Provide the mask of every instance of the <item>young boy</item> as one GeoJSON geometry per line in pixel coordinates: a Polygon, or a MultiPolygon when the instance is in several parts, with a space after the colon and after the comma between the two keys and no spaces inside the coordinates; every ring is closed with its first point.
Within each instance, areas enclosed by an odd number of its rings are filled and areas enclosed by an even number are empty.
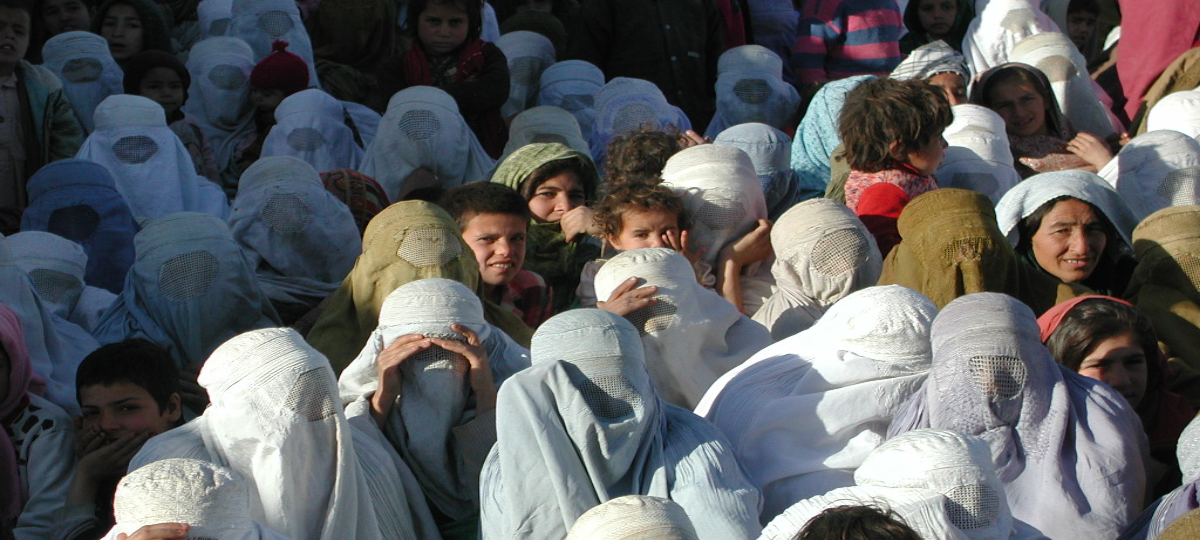
{"type": "Polygon", "coordinates": [[[1100,11],[1098,3],[1094,0],[1071,0],[1068,7],[1066,32],[1068,37],[1082,54],[1087,58],[1090,53],[1100,11]]]}
{"type": "Polygon", "coordinates": [[[528,204],[518,192],[504,185],[487,182],[474,182],[457,187],[447,192],[441,200],[441,205],[458,224],[463,238],[475,254],[484,288],[484,298],[513,312],[530,328],[535,328],[552,315],[551,291],[542,277],[531,271],[522,269],[526,251],[526,243],[531,216],[528,204]]]}
{"type": "Polygon", "coordinates": [[[42,166],[56,160],[74,157],[83,141],[83,132],[56,76],[46,68],[33,65],[23,59],[30,43],[31,17],[27,3],[22,0],[0,0],[0,117],[5,121],[0,124],[0,235],[18,232],[21,212],[29,203],[24,183],[42,166]]]}
{"type": "Polygon", "coordinates": [[[117,481],[125,474],[129,461],[148,439],[181,424],[182,405],[179,378],[174,362],[166,350],[144,339],[132,339],[104,346],[88,355],[76,370],[76,391],[82,414],[77,424],[76,453],[79,459],[75,475],[68,492],[66,505],[58,512],[54,538],[77,540],[91,540],[102,537],[114,524],[112,501],[117,481]]]}
{"type": "Polygon", "coordinates": [[[257,63],[251,72],[249,97],[255,108],[255,130],[240,141],[235,152],[234,165],[238,177],[260,157],[264,141],[275,123],[274,111],[282,100],[291,95],[308,88],[310,84],[308,65],[301,57],[286,50],[289,42],[278,40],[273,43],[272,52],[257,63]]]}

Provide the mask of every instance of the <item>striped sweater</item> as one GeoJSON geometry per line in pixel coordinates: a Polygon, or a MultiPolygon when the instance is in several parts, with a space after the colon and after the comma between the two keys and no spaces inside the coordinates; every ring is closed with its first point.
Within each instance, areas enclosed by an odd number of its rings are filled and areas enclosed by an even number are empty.
{"type": "Polygon", "coordinates": [[[802,9],[797,40],[793,48],[791,64],[801,84],[824,82],[864,74],[886,76],[903,59],[899,46],[899,39],[904,32],[901,14],[896,0],[808,0],[802,9]]]}

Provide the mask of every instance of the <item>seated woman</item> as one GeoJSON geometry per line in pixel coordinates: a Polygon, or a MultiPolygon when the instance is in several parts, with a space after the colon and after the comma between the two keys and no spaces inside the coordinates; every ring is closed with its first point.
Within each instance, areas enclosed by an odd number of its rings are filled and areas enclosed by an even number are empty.
{"type": "Polygon", "coordinates": [[[757,488],[743,473],[724,437],[710,424],[688,411],[661,401],[646,369],[637,328],[617,315],[594,309],[578,309],[556,316],[537,329],[533,345],[533,366],[512,376],[498,394],[497,441],[485,463],[481,479],[481,532],[484,540],[535,534],[539,538],[565,537],[571,525],[592,507],[625,495],[649,495],[667,498],[679,504],[690,516],[701,539],[755,538],[761,529],[757,519],[762,502],[757,488]]]}
{"type": "Polygon", "coordinates": [[[1023,178],[1044,172],[1079,169],[1095,172],[1103,168],[1114,155],[1112,150],[1104,140],[1093,134],[1077,131],[1062,113],[1047,76],[1034,66],[1018,63],[1007,63],[993,68],[982,74],[972,88],[971,102],[993,109],[1004,119],[1015,159],[1015,166],[1023,178]]]}
{"type": "Polygon", "coordinates": [[[1151,457],[1156,461],[1148,468],[1155,494],[1161,494],[1177,486],[1181,480],[1178,463],[1175,456],[1179,435],[1196,413],[1183,397],[1166,389],[1170,373],[1165,357],[1159,348],[1157,336],[1148,318],[1129,303],[1115,298],[1102,296],[1085,296],[1059,304],[1038,319],[1042,339],[1058,362],[1083,375],[1103,381],[1122,394],[1138,414],[1150,442],[1151,457]]]}
{"type": "Polygon", "coordinates": [[[1064,282],[1080,284],[1102,294],[1121,294],[1129,281],[1133,267],[1130,234],[1137,220],[1118,194],[1095,174],[1082,171],[1062,171],[1038,175],[1023,181],[1006,193],[996,206],[997,222],[1023,260],[1035,268],[1064,282]]]}

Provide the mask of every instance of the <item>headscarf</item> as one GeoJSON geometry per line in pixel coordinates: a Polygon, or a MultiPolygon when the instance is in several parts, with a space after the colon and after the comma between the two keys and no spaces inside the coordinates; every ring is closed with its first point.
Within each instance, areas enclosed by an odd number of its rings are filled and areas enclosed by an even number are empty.
{"type": "Polygon", "coordinates": [[[540,78],[543,71],[556,62],[556,52],[553,44],[547,36],[531,31],[521,30],[502,34],[495,44],[504,54],[507,61],[510,77],[510,87],[508,100],[500,107],[501,117],[510,118],[536,104],[540,78]]]}
{"type": "MultiPolygon", "coordinates": [[[[1132,244],[1130,234],[1138,220],[1116,191],[1099,176],[1085,171],[1070,170],[1039,174],[1025,180],[1007,192],[996,206],[996,214],[999,227],[1015,248],[1023,244],[1018,225],[1027,217],[1051,200],[1065,196],[1085,202],[1094,207],[1116,232],[1119,238],[1108,238],[1100,263],[1089,278],[1080,283],[1100,292],[1110,291],[1115,287],[1123,287],[1131,258],[1132,244]]],[[[1045,270],[1038,265],[1030,247],[1028,253],[1019,253],[1025,260],[1040,270],[1045,270]]]]}
{"type": "Polygon", "coordinates": [[[547,67],[541,76],[537,101],[537,105],[547,105],[560,107],[569,112],[575,117],[583,134],[590,137],[596,116],[595,99],[596,95],[605,84],[604,74],[599,68],[588,62],[581,60],[564,60],[547,67]]]}
{"type": "Polygon", "coordinates": [[[103,317],[94,333],[102,345],[136,337],[145,338],[168,350],[181,368],[198,368],[216,347],[231,337],[248,330],[278,325],[278,316],[258,285],[254,271],[239,245],[231,238],[228,226],[217,217],[194,213],[177,213],[149,221],[135,238],[137,257],[127,277],[124,289],[103,317]]]}
{"type": "Polygon", "coordinates": [[[1038,173],[1091,167],[1088,163],[1068,150],[1065,145],[1076,136],[1076,131],[1061,110],[1060,105],[1053,92],[1050,80],[1038,68],[1016,62],[997,66],[980,75],[971,88],[971,103],[985,105],[990,102],[991,84],[998,74],[1007,70],[1018,70],[1026,72],[1036,81],[1035,88],[1042,98],[1045,106],[1044,119],[1047,135],[1036,134],[1024,136],[1009,135],[1009,142],[1016,161],[1014,165],[1024,177],[1038,173]]]}
{"type": "Polygon", "coordinates": [[[1058,32],[1044,32],[1021,39],[1012,49],[1008,57],[1010,61],[1023,63],[1035,67],[1046,75],[1057,102],[1065,115],[1076,129],[1092,134],[1102,139],[1109,137],[1116,132],[1109,118],[1107,109],[1098,98],[1096,85],[1089,75],[1086,60],[1067,36],[1058,32]]]}
{"type": "MultiPolygon", "coordinates": [[[[1182,430],[1196,413],[1183,397],[1166,389],[1171,373],[1166,356],[1157,347],[1155,351],[1147,351],[1145,393],[1136,410],[1148,439],[1151,452],[1155,453],[1164,448],[1174,450],[1182,430]]],[[[1056,331],[1064,318],[1083,301],[1095,299],[1133,306],[1128,302],[1114,297],[1098,295],[1086,295],[1058,304],[1038,318],[1041,342],[1045,344],[1056,331]]],[[[1157,335],[1142,336],[1157,344],[1157,335]]]]}
{"type": "MultiPolygon", "coordinates": [[[[12,310],[20,322],[18,328],[22,331],[24,343],[21,348],[25,350],[33,371],[34,383],[33,391],[72,414],[79,410],[75,391],[75,371],[83,358],[98,347],[96,340],[85,330],[53,313],[50,306],[41,300],[31,279],[17,263],[4,241],[0,243],[0,284],[0,303],[12,310]]],[[[20,352],[9,351],[15,365],[19,360],[20,352]]]]}
{"type": "Polygon", "coordinates": [[[794,206],[773,225],[770,236],[775,250],[775,260],[771,269],[778,287],[752,318],[769,329],[776,342],[809,328],[831,307],[851,293],[877,283],[882,269],[883,258],[873,236],[853,212],[840,203],[827,199],[811,199],[794,206]]]}
{"type": "Polygon", "coordinates": [[[800,190],[799,180],[795,172],[790,166],[791,139],[786,133],[768,125],[759,123],[747,123],[730,127],[721,132],[712,142],[717,145],[733,147],[741,150],[749,156],[757,174],[760,186],[764,194],[768,211],[768,217],[773,220],[778,218],[799,200],[800,190]]]}
{"type": "Polygon", "coordinates": [[[722,53],[718,60],[715,88],[716,96],[716,112],[706,129],[705,136],[714,137],[731,126],[750,122],[765,123],[779,129],[790,129],[801,103],[798,90],[782,78],[783,60],[768,49],[759,45],[745,45],[732,48],[722,53]]]}
{"type": "MultiPolygon", "coordinates": [[[[401,388],[383,431],[416,476],[425,495],[440,514],[458,520],[474,517],[479,507],[478,463],[472,465],[466,454],[485,455],[494,441],[494,426],[480,441],[457,429],[476,419],[478,414],[468,380],[470,368],[465,357],[434,346],[407,359],[401,366],[401,388]]],[[[377,359],[381,352],[402,336],[414,334],[460,341],[465,339],[450,326],[457,323],[475,332],[485,350],[497,387],[511,375],[529,366],[529,352],[485,321],[481,301],[471,290],[453,280],[431,278],[406,283],[387,296],[381,309],[379,327],[373,331],[364,348],[342,374],[338,386],[344,402],[378,390],[377,359]]]]}
{"type": "Polygon", "coordinates": [[[612,499],[589,510],[578,518],[568,532],[566,540],[700,540],[696,530],[683,507],[669,499],[644,495],[628,495],[612,499]]]}
{"type": "Polygon", "coordinates": [[[603,265],[595,279],[597,298],[608,298],[616,288],[631,277],[638,277],[642,286],[656,286],[655,302],[626,315],[642,335],[647,366],[656,388],[664,401],[690,409],[696,405],[712,383],[771,342],[769,331],[743,315],[728,301],[697,283],[694,271],[683,254],[664,248],[643,248],[620,253],[603,265]]]}
{"type": "Polygon", "coordinates": [[[1172,93],[1160,99],[1147,114],[1146,125],[1146,131],[1167,130],[1173,130],[1181,132],[1191,137],[1200,137],[1200,91],[1193,90],[1172,93]]]}
{"type": "Polygon", "coordinates": [[[110,95],[123,93],[123,72],[114,59],[104,38],[94,33],[82,31],[73,31],[55,35],[42,46],[43,65],[61,79],[63,91],[85,133],[90,133],[95,129],[93,114],[98,104],[110,95]]]}
{"type": "Polygon", "coordinates": [[[799,176],[801,188],[805,194],[810,193],[814,195],[824,193],[831,176],[830,159],[834,150],[841,144],[841,140],[838,127],[840,114],[848,93],[873,76],[869,75],[860,75],[827,83],[818,90],[808,105],[806,112],[797,129],[791,151],[791,166],[799,176]]]}
{"type": "Polygon", "coordinates": [[[229,222],[232,236],[243,247],[265,295],[270,301],[314,306],[335,290],[352,268],[356,257],[361,251],[361,239],[348,207],[327,191],[313,168],[296,157],[262,157],[243,173],[229,222]]]}
{"type": "Polygon", "coordinates": [[[156,218],[177,212],[203,212],[222,218],[228,217],[229,209],[224,193],[212,182],[196,174],[191,155],[178,136],[168,128],[162,107],[148,98],[120,93],[105,99],[95,110],[96,129],[84,142],[76,157],[92,160],[108,168],[116,180],[116,187],[129,204],[131,213],[137,217],[156,218]]]}
{"type": "Polygon", "coordinates": [[[1035,0],[976,0],[977,8],[977,15],[969,24],[962,42],[962,50],[972,74],[976,76],[995,67],[1010,61],[1011,52],[1018,42],[1029,36],[1047,32],[1061,32],[1050,16],[1040,10],[1035,0]]]}
{"type": "Polygon", "coordinates": [[[929,427],[980,436],[989,444],[999,479],[1004,485],[1013,516],[1049,538],[1069,540],[1116,536],[1140,510],[1145,489],[1146,445],[1136,415],[1122,396],[1101,382],[1079,375],[1056,363],[1041,343],[1035,316],[1029,308],[1010,296],[983,292],[954,300],[937,315],[931,330],[933,363],[925,386],[906,403],[888,431],[893,434],[929,427]]]}
{"type": "Polygon", "coordinates": [[[930,359],[928,331],[938,309],[920,293],[899,286],[871,287],[850,295],[836,304],[809,329],[763,349],[712,385],[696,410],[717,426],[729,439],[736,456],[762,491],[765,502],[762,521],[768,521],[799,501],[854,484],[852,475],[868,453],[884,441],[888,426],[899,408],[924,382],[930,359]]]}
{"type": "Polygon", "coordinates": [[[1171,130],[1157,130],[1140,135],[1125,145],[1117,155],[1100,171],[1100,175],[1116,189],[1138,219],[1144,219],[1155,211],[1170,206],[1194,205],[1200,203],[1200,142],[1185,134],[1171,130]]]}
{"type": "Polygon", "coordinates": [[[587,140],[583,135],[577,120],[572,114],[557,106],[548,106],[540,105],[525,110],[514,117],[509,128],[509,136],[500,161],[504,161],[511,154],[526,145],[536,143],[561,143],[591,158],[587,140]]]}
{"type": "MultiPolygon", "coordinates": [[[[956,8],[956,14],[947,33],[942,39],[934,41],[921,24],[919,12],[921,1],[910,1],[903,7],[904,11],[903,22],[907,32],[900,40],[901,53],[912,55],[925,46],[931,43],[941,42],[956,51],[962,50],[964,37],[970,23],[975,17],[975,10],[970,0],[955,0],[956,8]]],[[[970,80],[970,76],[964,76],[965,80],[970,80]]]]}
{"type": "Polygon", "coordinates": [[[577,309],[555,316],[539,327],[533,339],[533,366],[512,376],[499,391],[497,407],[497,441],[481,474],[482,538],[561,538],[587,510],[623,495],[647,495],[668,498],[683,506],[703,539],[751,538],[761,530],[756,517],[762,502],[757,489],[743,474],[723,436],[715,428],[692,413],[661,401],[646,369],[637,329],[619,316],[596,309],[577,309]]]}
{"type": "Polygon", "coordinates": [[[471,250],[462,239],[457,225],[443,209],[423,201],[405,201],[391,205],[373,219],[368,226],[362,244],[362,251],[353,268],[329,301],[321,316],[306,338],[330,360],[336,372],[340,372],[358,355],[379,323],[379,313],[386,297],[401,285],[422,278],[441,277],[461,282],[473,291],[479,286],[478,265],[471,250]]]}
{"type": "Polygon", "coordinates": [[[27,184],[30,204],[22,214],[22,231],[47,231],[79,243],[89,255],[85,278],[86,283],[117,293],[122,289],[126,274],[134,259],[134,237],[137,227],[126,201],[116,189],[112,174],[102,165],[83,159],[68,159],[49,163],[31,177],[27,184]]]}
{"type": "Polygon", "coordinates": [[[1079,295],[1084,289],[1074,284],[1068,284],[1024,264],[996,225],[995,214],[989,199],[980,193],[952,188],[943,188],[915,197],[902,211],[897,224],[902,241],[894,247],[885,259],[879,284],[899,284],[921,292],[941,308],[960,296],[987,291],[1005,293],[1018,298],[1040,313],[1062,301],[1079,295]]]}
{"type": "Polygon", "coordinates": [[[96,10],[91,19],[92,23],[91,32],[97,35],[102,35],[102,27],[108,11],[115,5],[128,5],[134,9],[141,24],[142,36],[142,50],[157,50],[169,53],[174,53],[171,41],[171,30],[167,26],[166,17],[159,5],[151,0],[107,0],[96,10]]]}
{"type": "Polygon", "coordinates": [[[379,184],[369,177],[351,169],[342,169],[319,174],[326,189],[349,208],[361,237],[365,232],[368,224],[372,218],[384,210],[390,203],[384,189],[379,184]]]}
{"type": "Polygon", "coordinates": [[[25,342],[20,317],[4,303],[0,303],[0,344],[8,359],[7,385],[4,389],[4,398],[0,402],[0,473],[0,514],[7,522],[14,523],[22,511],[24,503],[21,491],[21,480],[19,474],[17,452],[14,442],[8,434],[8,426],[27,405],[26,393],[45,386],[44,380],[35,380],[35,374],[25,342]]]}
{"type": "Polygon", "coordinates": [[[1038,537],[1013,531],[1013,519],[1004,496],[1004,487],[996,476],[987,442],[978,437],[941,429],[923,429],[902,434],[884,443],[868,455],[854,475],[857,486],[837,489],[795,504],[766,527],[762,538],[772,540],[788,540],[812,518],[826,509],[851,504],[862,504],[896,512],[924,538],[978,540],[1038,537]]]}
{"type": "Polygon", "coordinates": [[[1193,380],[1200,375],[1200,304],[1200,259],[1196,255],[1200,250],[1200,206],[1178,206],[1159,210],[1142,221],[1133,232],[1134,248],[1138,261],[1124,296],[1150,318],[1159,337],[1168,347],[1175,375],[1172,387],[1183,394],[1195,405],[1200,397],[1193,380]],[[1185,381],[1193,384],[1184,386],[1185,381]]]}
{"type": "Polygon", "coordinates": [[[85,273],[88,257],[82,246],[52,233],[39,231],[23,231],[2,240],[14,258],[14,262],[28,274],[41,300],[54,314],[73,323],[90,332],[98,322],[101,315],[115,301],[116,295],[106,289],[85,285],[85,273]]]}
{"type": "MultiPolygon", "coordinates": [[[[965,63],[965,59],[961,53],[942,40],[937,40],[922,45],[913,50],[890,74],[890,78],[900,80],[918,80],[927,81],[936,75],[947,73],[956,74],[963,78],[965,84],[971,80],[965,63]]],[[[910,6],[916,6],[921,2],[912,2],[910,6]]],[[[911,7],[910,11],[916,11],[911,7]]]]}
{"type": "MultiPolygon", "coordinates": [[[[600,249],[588,240],[586,235],[579,235],[571,242],[566,241],[559,222],[540,223],[535,220],[530,223],[523,268],[541,275],[554,292],[554,312],[562,311],[570,307],[584,265],[599,256],[600,249]]],[[[503,184],[517,191],[529,199],[533,190],[525,185],[535,171],[551,162],[571,160],[583,171],[580,180],[583,188],[586,201],[594,201],[600,181],[592,161],[584,154],[559,143],[536,143],[521,147],[499,164],[491,178],[491,182],[503,184]]]]}
{"type": "MultiPolygon", "coordinates": [[[[254,131],[254,107],[249,98],[249,76],[255,64],[252,50],[247,43],[238,38],[221,36],[206,39],[193,46],[189,53],[187,65],[192,81],[187,93],[189,98],[183,109],[186,115],[200,127],[208,143],[214,150],[224,186],[232,191],[237,179],[231,167],[238,142],[247,134],[254,131]]],[[[205,5],[218,0],[206,0],[201,4],[205,5]]]]}
{"type": "Polygon", "coordinates": [[[285,536],[264,526],[252,517],[250,490],[242,475],[231,469],[207,462],[193,459],[173,458],[155,462],[131,472],[121,480],[117,487],[113,503],[116,525],[105,535],[104,540],[116,540],[119,534],[132,535],[141,527],[163,523],[187,523],[189,537],[228,540],[288,540],[285,536]]]}
{"type": "Polygon", "coordinates": [[[980,105],[963,104],[952,107],[954,120],[942,133],[949,146],[935,175],[940,186],[967,189],[985,194],[995,203],[1010,189],[1022,180],[1013,166],[1013,157],[1004,121],[997,113],[980,105]]]}
{"type": "Polygon", "coordinates": [[[276,122],[264,140],[261,157],[278,156],[292,156],[303,160],[319,172],[326,172],[338,169],[359,169],[364,150],[356,144],[353,132],[345,123],[345,111],[340,102],[321,90],[309,89],[293,94],[283,99],[274,112],[276,122]]]}
{"type": "Polygon", "coordinates": [[[231,21],[226,35],[244,40],[253,52],[253,60],[255,64],[273,52],[273,43],[279,40],[287,42],[287,51],[300,57],[309,69],[309,86],[319,88],[312,46],[308,33],[300,16],[299,8],[294,0],[233,0],[231,8],[231,21]]]}
{"type": "Polygon", "coordinates": [[[449,189],[466,183],[484,180],[494,163],[464,120],[454,99],[443,90],[429,86],[413,86],[396,93],[390,100],[378,134],[366,150],[360,171],[383,185],[390,199],[398,202],[412,190],[435,187],[449,189]],[[419,185],[405,181],[412,172],[421,166],[432,171],[438,182],[437,186],[419,185]]]}
{"type": "Polygon", "coordinates": [[[599,169],[603,169],[609,143],[617,136],[644,128],[683,132],[692,128],[690,121],[682,109],[669,103],[659,88],[651,82],[641,79],[622,77],[614,77],[595,94],[595,105],[596,117],[589,137],[591,153],[599,169]]]}

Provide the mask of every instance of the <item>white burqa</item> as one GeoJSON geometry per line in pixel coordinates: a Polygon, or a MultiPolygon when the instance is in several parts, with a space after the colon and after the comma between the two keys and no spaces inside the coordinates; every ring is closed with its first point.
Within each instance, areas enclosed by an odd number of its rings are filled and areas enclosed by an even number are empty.
{"type": "Polygon", "coordinates": [[[759,45],[744,45],[726,50],[718,60],[717,79],[715,84],[716,112],[705,131],[704,136],[714,138],[728,127],[751,122],[764,123],[781,130],[788,127],[802,102],[797,89],[783,79],[783,61],[777,54],[759,45]]]}
{"type": "Polygon", "coordinates": [[[1169,130],[1175,130],[1194,138],[1200,137],[1200,90],[1191,90],[1172,93],[1159,100],[1150,110],[1146,117],[1146,131],[1169,130]]]}
{"type": "Polygon", "coordinates": [[[1139,135],[1123,147],[1119,153],[1100,172],[1100,176],[1110,183],[1123,198],[1138,219],[1143,220],[1156,211],[1169,206],[1194,205],[1200,203],[1200,142],[1185,134],[1172,130],[1156,130],[1139,135]]]}
{"type": "Polygon", "coordinates": [[[599,68],[589,62],[581,60],[564,60],[550,66],[542,73],[537,100],[537,105],[557,106],[571,113],[576,119],[583,134],[590,136],[596,115],[595,104],[596,95],[605,84],[605,76],[599,68]]]}
{"type": "Polygon", "coordinates": [[[500,107],[501,117],[510,118],[535,105],[538,97],[540,79],[543,72],[556,61],[554,44],[544,35],[531,31],[521,30],[504,33],[494,44],[503,52],[507,62],[510,78],[510,88],[508,100],[500,107]]]}
{"type": "Polygon", "coordinates": [[[970,190],[985,194],[995,203],[1010,189],[1022,180],[1014,167],[1014,162],[1004,120],[995,112],[985,107],[972,104],[963,104],[952,107],[953,121],[942,133],[948,145],[942,161],[935,174],[939,187],[950,187],[970,190]]]}
{"type": "Polygon", "coordinates": [[[1060,32],[1059,28],[1049,16],[1040,10],[1035,0],[975,0],[977,16],[969,24],[962,45],[962,49],[972,76],[975,77],[991,68],[1011,61],[1010,56],[1012,50],[1021,40],[1032,35],[1048,32],[1060,32]]]}
{"type": "Polygon", "coordinates": [[[287,51],[300,57],[309,68],[309,87],[319,88],[312,46],[308,33],[301,18],[299,8],[294,0],[233,0],[230,13],[231,19],[226,35],[238,38],[250,45],[256,63],[271,53],[273,44],[277,40],[288,41],[287,51]]]}
{"type": "Polygon", "coordinates": [[[94,130],[93,112],[106,97],[124,92],[123,81],[124,73],[113,58],[105,38],[93,33],[84,31],[71,31],[59,34],[46,41],[42,48],[43,66],[55,73],[63,83],[63,91],[86,135],[94,130]]]}
{"type": "Polygon", "coordinates": [[[102,288],[86,285],[84,278],[88,257],[82,246],[58,235],[40,231],[24,231],[3,239],[3,243],[9,248],[17,265],[26,271],[33,283],[39,297],[54,314],[75,324],[90,332],[97,324],[101,315],[116,299],[116,295],[102,288]]]}
{"type": "Polygon", "coordinates": [[[276,123],[263,141],[261,157],[280,156],[292,156],[307,162],[319,173],[342,169],[358,169],[363,156],[363,149],[356,144],[353,131],[345,124],[345,110],[341,102],[321,90],[307,89],[288,96],[281,101],[274,112],[276,123]]]}
{"type": "Polygon", "coordinates": [[[577,120],[572,114],[557,106],[540,105],[525,110],[512,119],[509,129],[509,138],[504,148],[500,161],[523,146],[534,143],[561,143],[591,158],[589,146],[577,120]]]}

